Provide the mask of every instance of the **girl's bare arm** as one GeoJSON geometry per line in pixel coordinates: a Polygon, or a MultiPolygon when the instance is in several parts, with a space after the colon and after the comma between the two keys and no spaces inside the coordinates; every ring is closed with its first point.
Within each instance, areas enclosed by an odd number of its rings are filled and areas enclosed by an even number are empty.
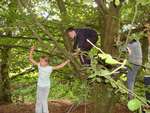
{"type": "Polygon", "coordinates": [[[51,67],[54,69],[52,70],[57,70],[62,68],[71,61],[69,60],[67,60],[61,64],[60,64],[56,66],[51,67]]]}
{"type": "Polygon", "coordinates": [[[38,61],[37,63],[33,58],[33,55],[35,48],[33,45],[30,50],[29,57],[29,61],[34,65],[38,65],[38,61]]]}

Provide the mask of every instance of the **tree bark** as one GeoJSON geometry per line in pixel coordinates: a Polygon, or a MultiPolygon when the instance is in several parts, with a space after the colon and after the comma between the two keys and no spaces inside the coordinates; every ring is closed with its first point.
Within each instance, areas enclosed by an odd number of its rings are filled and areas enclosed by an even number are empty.
{"type": "Polygon", "coordinates": [[[68,28],[68,22],[67,11],[63,0],[56,0],[57,2],[57,4],[59,8],[61,15],[61,20],[60,25],[61,23],[60,28],[61,30],[63,35],[62,35],[64,42],[64,46],[65,46],[67,50],[71,51],[72,49],[71,40],[69,40],[69,38],[65,36],[64,31],[66,28],[67,26],[68,28]]]}
{"type": "Polygon", "coordinates": [[[147,61],[148,63],[148,39],[149,38],[146,37],[142,38],[140,42],[141,42],[142,47],[143,59],[143,63],[144,65],[147,61]]]}
{"type": "Polygon", "coordinates": [[[96,0],[97,5],[98,3],[99,8],[101,15],[100,13],[100,18],[98,19],[100,19],[99,23],[100,21],[100,26],[101,30],[100,28],[101,38],[101,43],[102,47],[105,52],[110,54],[114,56],[116,56],[117,50],[115,46],[115,38],[117,37],[119,30],[120,24],[119,20],[120,12],[120,6],[118,6],[118,7],[113,4],[115,3],[110,3],[109,6],[109,8],[106,7],[106,3],[102,0],[96,0]]]}
{"type": "Polygon", "coordinates": [[[5,103],[10,103],[12,102],[11,97],[10,85],[9,70],[9,57],[10,49],[5,47],[1,48],[1,57],[0,72],[0,104],[5,103]]]}
{"type": "MultiPolygon", "coordinates": [[[[115,6],[114,3],[110,3],[109,5],[109,9],[107,6],[106,8],[106,4],[104,0],[95,0],[98,5],[98,6],[101,11],[100,10],[100,15],[99,22],[100,20],[100,25],[101,43],[103,51],[110,54],[113,56],[117,56],[118,54],[117,48],[115,46],[115,38],[117,37],[119,30],[120,24],[119,20],[120,12],[120,7],[122,6],[115,6]]],[[[93,94],[98,94],[95,97],[95,98],[97,105],[96,105],[94,113],[111,113],[112,111],[112,109],[115,105],[119,98],[115,98],[117,97],[115,96],[112,89],[108,85],[104,83],[100,83],[99,86],[93,86],[93,91],[98,91],[93,94]],[[99,90],[99,91],[96,90],[100,89],[99,90]]]]}

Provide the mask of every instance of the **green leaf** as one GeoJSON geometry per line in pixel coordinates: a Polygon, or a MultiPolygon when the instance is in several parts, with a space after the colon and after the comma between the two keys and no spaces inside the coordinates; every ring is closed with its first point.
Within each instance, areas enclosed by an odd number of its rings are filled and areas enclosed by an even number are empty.
{"type": "Polygon", "coordinates": [[[120,77],[121,80],[126,81],[127,81],[127,79],[126,74],[122,74],[120,77]]]}
{"type": "Polygon", "coordinates": [[[103,76],[107,77],[105,76],[110,75],[110,72],[107,70],[101,69],[103,70],[96,71],[95,69],[95,72],[88,77],[91,78],[95,78],[97,76],[103,76]]]}
{"type": "Polygon", "coordinates": [[[111,58],[107,58],[105,62],[105,63],[113,65],[118,64],[120,63],[116,60],[110,57],[111,58]]]}
{"type": "Polygon", "coordinates": [[[129,0],[124,1],[128,4],[129,2],[129,0]]]}
{"type": "Polygon", "coordinates": [[[106,58],[111,58],[111,55],[107,54],[98,54],[99,57],[103,60],[108,59],[106,58]]]}
{"type": "Polygon", "coordinates": [[[146,5],[150,4],[150,0],[137,0],[137,3],[143,5],[143,6],[146,5]]]}
{"type": "Polygon", "coordinates": [[[106,76],[110,74],[111,73],[107,70],[101,70],[101,72],[99,76],[106,76]]]}
{"type": "Polygon", "coordinates": [[[138,110],[141,106],[142,105],[141,101],[140,101],[137,99],[133,99],[129,101],[127,107],[128,105],[128,107],[130,111],[134,111],[138,110]]]}
{"type": "Polygon", "coordinates": [[[111,82],[111,84],[113,88],[117,88],[117,85],[115,83],[111,82]]]}
{"type": "Polygon", "coordinates": [[[101,78],[96,78],[96,81],[100,83],[102,81],[101,78]]]}
{"type": "Polygon", "coordinates": [[[125,89],[126,89],[126,86],[125,86],[123,81],[118,80],[116,81],[117,87],[118,87],[120,92],[123,94],[127,93],[125,89]]]}
{"type": "Polygon", "coordinates": [[[109,64],[113,64],[111,65],[115,64],[119,64],[119,62],[117,60],[113,59],[111,55],[107,54],[98,54],[99,57],[103,60],[105,60],[105,63],[109,64]]]}
{"type": "Polygon", "coordinates": [[[120,5],[120,0],[115,0],[115,5],[118,6],[120,5]]]}
{"type": "Polygon", "coordinates": [[[96,77],[96,74],[93,74],[88,77],[88,78],[92,78],[96,77]]]}

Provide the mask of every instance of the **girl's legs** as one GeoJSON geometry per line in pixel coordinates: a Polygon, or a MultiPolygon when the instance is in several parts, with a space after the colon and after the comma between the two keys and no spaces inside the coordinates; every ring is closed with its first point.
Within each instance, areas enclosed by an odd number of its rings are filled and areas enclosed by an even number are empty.
{"type": "Polygon", "coordinates": [[[44,89],[43,87],[43,94],[42,98],[43,96],[42,100],[43,112],[44,113],[49,113],[48,106],[48,100],[49,90],[50,88],[49,87],[45,87],[44,89]]]}
{"type": "Polygon", "coordinates": [[[42,93],[41,95],[42,92],[40,88],[41,87],[37,87],[37,93],[36,102],[35,113],[42,113],[42,106],[41,99],[42,93]]]}
{"type": "Polygon", "coordinates": [[[38,87],[37,90],[37,94],[36,107],[36,111],[35,109],[36,113],[49,113],[48,108],[48,101],[49,87],[38,87]]]}

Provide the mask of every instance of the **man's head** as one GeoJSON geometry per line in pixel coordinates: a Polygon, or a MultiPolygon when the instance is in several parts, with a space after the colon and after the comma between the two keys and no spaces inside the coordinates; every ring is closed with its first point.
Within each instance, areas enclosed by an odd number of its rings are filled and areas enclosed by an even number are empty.
{"type": "Polygon", "coordinates": [[[72,27],[71,27],[66,30],[66,34],[69,38],[74,39],[76,35],[75,29],[72,27]]]}
{"type": "Polygon", "coordinates": [[[48,57],[43,55],[43,56],[40,57],[40,65],[43,66],[47,66],[49,63],[49,58],[48,57]]]}

